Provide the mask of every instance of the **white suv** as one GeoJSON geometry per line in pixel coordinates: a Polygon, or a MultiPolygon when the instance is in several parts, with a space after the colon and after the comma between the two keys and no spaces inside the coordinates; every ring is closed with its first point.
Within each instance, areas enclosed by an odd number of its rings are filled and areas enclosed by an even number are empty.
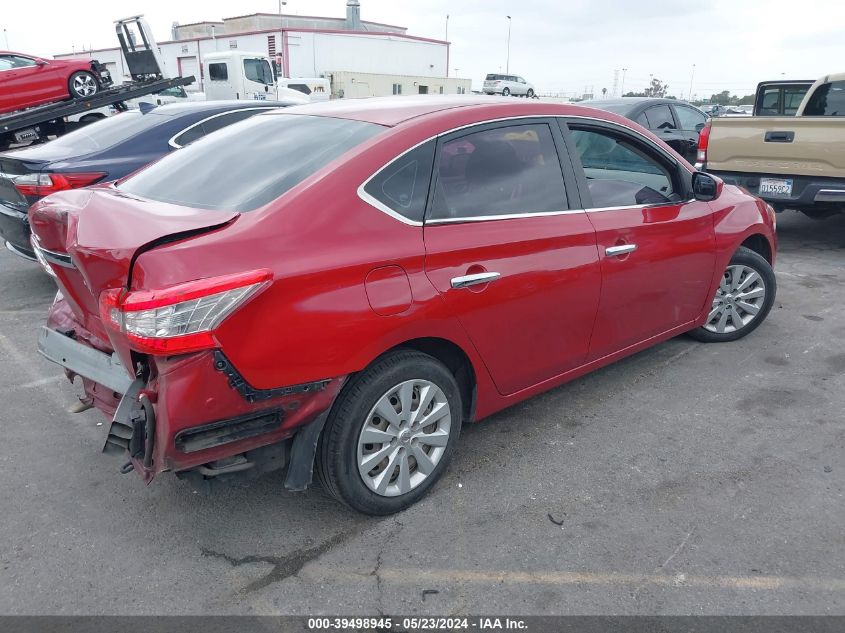
{"type": "Polygon", "coordinates": [[[493,74],[488,74],[483,85],[483,92],[486,94],[500,94],[504,96],[512,95],[533,98],[535,94],[533,85],[527,82],[521,77],[513,75],[493,74]]]}

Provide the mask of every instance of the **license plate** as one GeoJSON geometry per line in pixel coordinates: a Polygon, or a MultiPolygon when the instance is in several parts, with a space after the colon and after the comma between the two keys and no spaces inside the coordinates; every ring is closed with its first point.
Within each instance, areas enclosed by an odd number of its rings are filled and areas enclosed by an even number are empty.
{"type": "Polygon", "coordinates": [[[38,131],[34,128],[28,128],[14,133],[15,140],[19,143],[28,141],[33,140],[38,138],[38,131]]]}
{"type": "Polygon", "coordinates": [[[784,179],[762,178],[760,182],[759,190],[759,194],[774,197],[791,197],[792,193],[793,181],[792,179],[784,179]]]}

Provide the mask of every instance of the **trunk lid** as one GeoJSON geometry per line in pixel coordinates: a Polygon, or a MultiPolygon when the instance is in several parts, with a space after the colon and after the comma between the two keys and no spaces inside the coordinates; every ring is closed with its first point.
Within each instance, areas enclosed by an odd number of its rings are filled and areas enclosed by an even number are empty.
{"type": "Polygon", "coordinates": [[[234,221],[239,213],[200,210],[139,199],[122,193],[113,187],[105,186],[65,191],[47,197],[32,206],[29,213],[30,222],[39,246],[52,264],[60,289],[83,327],[105,341],[111,339],[114,349],[120,353],[125,364],[128,360],[128,349],[110,337],[99,318],[99,296],[104,290],[129,286],[131,278],[132,265],[139,254],[158,245],[211,231],[234,221]]]}

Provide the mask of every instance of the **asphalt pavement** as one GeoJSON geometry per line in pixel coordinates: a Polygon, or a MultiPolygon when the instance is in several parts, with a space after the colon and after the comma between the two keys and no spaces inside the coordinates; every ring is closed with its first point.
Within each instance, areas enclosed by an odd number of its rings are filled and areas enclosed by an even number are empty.
{"type": "Polygon", "coordinates": [[[168,474],[146,487],[136,475],[119,475],[120,460],[99,453],[108,427],[100,412],[68,413],[78,390],[35,352],[35,337],[55,292],[54,284],[37,266],[0,251],[0,614],[644,614],[845,614],[845,376],[845,214],[817,222],[790,211],[779,216],[778,299],[766,323],[740,342],[707,346],[682,336],[465,428],[448,473],[422,502],[397,516],[376,519],[353,514],[315,487],[302,494],[286,492],[281,474],[273,473],[247,487],[227,488],[206,496],[168,474]]]}

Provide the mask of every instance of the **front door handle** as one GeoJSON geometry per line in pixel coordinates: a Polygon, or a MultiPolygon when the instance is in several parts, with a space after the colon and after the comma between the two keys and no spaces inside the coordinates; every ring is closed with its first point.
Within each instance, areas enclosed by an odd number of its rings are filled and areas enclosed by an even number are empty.
{"type": "Polygon", "coordinates": [[[607,257],[611,257],[624,255],[633,252],[637,249],[637,244],[625,244],[611,247],[607,247],[605,251],[607,257]]]}
{"type": "Polygon", "coordinates": [[[501,276],[499,272],[487,272],[483,273],[473,274],[452,278],[451,283],[452,288],[457,289],[488,283],[497,279],[501,276]]]}

